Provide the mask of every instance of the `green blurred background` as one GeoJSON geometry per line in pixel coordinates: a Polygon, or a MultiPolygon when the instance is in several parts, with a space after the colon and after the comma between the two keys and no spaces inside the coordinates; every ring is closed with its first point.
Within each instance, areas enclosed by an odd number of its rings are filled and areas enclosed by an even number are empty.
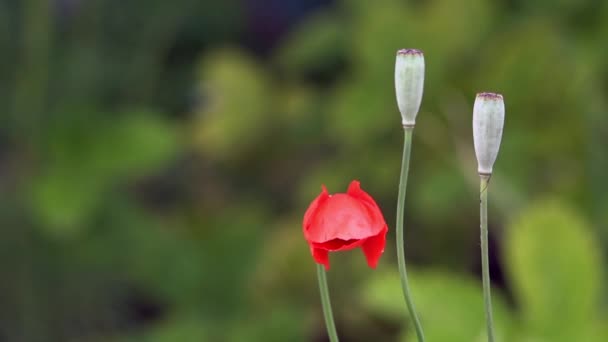
{"type": "Polygon", "coordinates": [[[424,99],[415,134],[406,210],[406,245],[413,292],[429,341],[485,341],[479,268],[478,187],[471,126],[472,104],[476,91],[502,92],[506,103],[505,131],[490,191],[491,268],[494,284],[496,324],[500,341],[608,341],[606,257],[608,250],[608,100],[608,2],[599,0],[434,0],[430,1],[230,0],[131,1],[73,0],[1,0],[0,13],[0,342],[185,341],[326,341],[313,261],[301,232],[301,219],[308,204],[326,183],[330,192],[343,192],[353,178],[378,200],[390,227],[386,252],[377,270],[368,269],[360,250],[333,255],[329,281],[341,341],[415,341],[399,288],[394,245],[394,219],[403,135],[393,89],[394,54],[399,47],[424,50],[427,68],[424,99]]]}

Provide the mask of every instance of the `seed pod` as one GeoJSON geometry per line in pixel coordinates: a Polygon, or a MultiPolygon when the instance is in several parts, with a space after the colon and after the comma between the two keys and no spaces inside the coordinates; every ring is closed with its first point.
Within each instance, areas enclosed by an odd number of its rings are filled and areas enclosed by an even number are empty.
{"type": "Polygon", "coordinates": [[[395,85],[397,101],[402,118],[402,123],[404,127],[413,127],[415,124],[415,120],[419,110],[422,98],[423,92],[425,65],[423,53],[419,50],[413,49],[402,49],[397,52],[395,70],[395,85]]]}
{"type": "Polygon", "coordinates": [[[497,157],[501,141],[504,122],[505,109],[502,95],[493,93],[479,93],[476,97],[473,112],[473,124],[474,146],[478,163],[478,171],[480,175],[491,175],[492,171],[493,165],[497,157]]]}

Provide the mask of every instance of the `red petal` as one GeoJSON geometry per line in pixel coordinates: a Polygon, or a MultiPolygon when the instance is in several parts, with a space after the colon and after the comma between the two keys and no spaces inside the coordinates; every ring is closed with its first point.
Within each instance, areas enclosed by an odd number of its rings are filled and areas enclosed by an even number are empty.
{"type": "Polygon", "coordinates": [[[383,230],[377,235],[369,238],[363,243],[362,248],[364,254],[367,260],[368,265],[372,268],[376,268],[379,260],[384,251],[385,247],[386,240],[386,236],[388,229],[386,225],[385,225],[383,230]]]}
{"type": "Polygon", "coordinates": [[[324,249],[316,248],[312,246],[309,248],[311,249],[311,253],[315,261],[319,264],[321,264],[325,266],[325,270],[329,270],[330,266],[329,262],[328,251],[324,249]]]}
{"type": "Polygon", "coordinates": [[[377,234],[381,230],[375,227],[377,219],[372,217],[369,212],[368,205],[353,197],[343,193],[338,193],[325,200],[316,213],[311,216],[309,223],[304,232],[306,239],[310,242],[321,243],[337,239],[344,240],[361,240],[377,234]]]}
{"type": "Polygon", "coordinates": [[[320,243],[314,243],[316,242],[311,243],[314,247],[327,250],[332,252],[337,251],[343,251],[353,249],[358,247],[362,245],[366,240],[366,239],[361,240],[359,239],[344,240],[340,239],[335,239],[320,243]]]}
{"type": "Polygon", "coordinates": [[[367,193],[360,188],[360,182],[354,179],[350,184],[346,194],[360,201],[366,208],[372,224],[374,228],[374,235],[381,232],[386,225],[383,215],[379,207],[373,198],[367,193]]]}
{"type": "Polygon", "coordinates": [[[311,203],[304,216],[303,223],[303,233],[310,246],[312,255],[315,261],[329,269],[329,252],[342,251],[361,247],[371,268],[375,268],[384,250],[388,228],[379,207],[370,195],[362,190],[358,181],[353,181],[349,186],[347,193],[341,193],[329,195],[324,185],[321,194],[311,203]]]}
{"type": "Polygon", "coordinates": [[[357,180],[353,180],[349,185],[347,192],[348,194],[353,196],[356,197],[355,194],[356,194],[363,191],[361,190],[360,186],[360,182],[357,180]]]}
{"type": "Polygon", "coordinates": [[[350,184],[347,191],[347,194],[364,202],[368,204],[379,211],[380,210],[373,198],[367,193],[360,188],[360,182],[356,180],[353,180],[350,184]]]}
{"type": "Polygon", "coordinates": [[[325,186],[326,185],[322,185],[322,190],[320,194],[313,200],[306,211],[304,215],[303,222],[303,230],[306,238],[309,239],[306,237],[308,229],[312,223],[314,217],[318,210],[325,201],[330,197],[325,186]]]}

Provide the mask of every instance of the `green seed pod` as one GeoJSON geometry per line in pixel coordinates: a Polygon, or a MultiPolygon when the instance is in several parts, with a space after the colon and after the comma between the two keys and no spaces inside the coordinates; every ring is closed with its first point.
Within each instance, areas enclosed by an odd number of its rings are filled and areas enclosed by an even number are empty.
{"type": "Polygon", "coordinates": [[[505,110],[504,103],[502,95],[493,93],[479,93],[476,97],[473,112],[473,124],[474,146],[478,163],[478,171],[480,175],[491,175],[492,171],[493,165],[497,157],[501,141],[504,122],[505,110]]]}
{"type": "Polygon", "coordinates": [[[415,120],[419,110],[422,98],[423,92],[425,65],[423,52],[413,49],[402,49],[397,52],[395,70],[395,85],[397,101],[402,118],[402,123],[404,127],[413,127],[415,124],[415,120]]]}

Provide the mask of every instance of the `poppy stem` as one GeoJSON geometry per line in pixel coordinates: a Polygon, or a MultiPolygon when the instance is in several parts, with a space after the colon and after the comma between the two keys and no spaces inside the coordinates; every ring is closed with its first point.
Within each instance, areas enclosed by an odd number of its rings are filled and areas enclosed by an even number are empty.
{"type": "Polygon", "coordinates": [[[403,293],[408,310],[413,321],[418,341],[423,342],[425,339],[421,324],[416,312],[409,288],[405,261],[403,228],[404,222],[404,210],[407,182],[409,170],[413,130],[414,126],[404,126],[404,145],[400,179],[398,196],[396,229],[397,251],[398,263],[403,293]]]}
{"type": "Polygon", "coordinates": [[[491,296],[491,287],[489,269],[488,242],[487,204],[487,197],[490,175],[480,175],[480,215],[481,247],[482,269],[483,291],[488,341],[493,342],[494,340],[494,335],[491,296]]]}
{"type": "Polygon", "coordinates": [[[323,265],[317,264],[317,273],[320,292],[323,310],[327,332],[331,342],[337,342],[339,341],[334,321],[330,299],[326,276],[326,272],[323,265]]]}

